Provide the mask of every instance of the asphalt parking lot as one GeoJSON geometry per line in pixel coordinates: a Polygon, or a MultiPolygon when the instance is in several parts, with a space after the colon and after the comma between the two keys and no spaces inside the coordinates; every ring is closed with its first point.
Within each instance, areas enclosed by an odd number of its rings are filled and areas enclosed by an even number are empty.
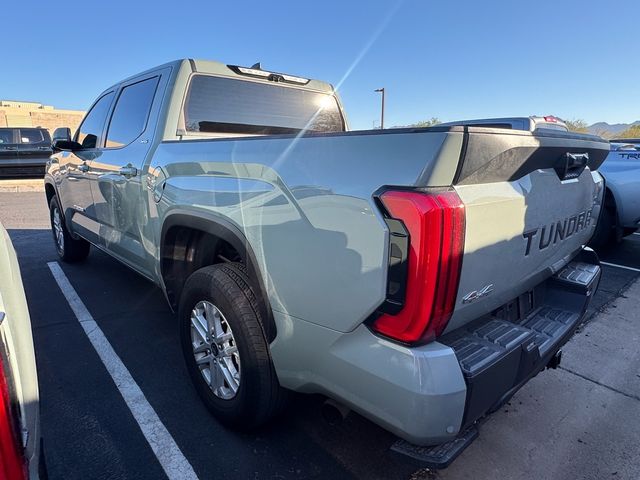
{"type": "MultiPolygon", "coordinates": [[[[565,348],[561,369],[545,371],[528,384],[482,426],[479,438],[446,471],[430,472],[390,453],[393,436],[354,413],[339,425],[328,425],[320,416],[321,397],[296,396],[284,415],[271,425],[250,435],[227,431],[210,416],[193,390],[182,361],[176,323],[159,289],[96,249],[82,265],[61,265],[61,269],[199,478],[386,478],[397,479],[444,478],[640,478],[640,327],[636,313],[640,304],[640,283],[633,285],[640,274],[640,235],[631,235],[614,251],[601,255],[605,262],[630,268],[605,265],[601,286],[589,309],[588,321],[565,348]]],[[[43,192],[0,192],[0,219],[9,231],[19,258],[32,321],[40,385],[42,427],[50,479],[165,478],[164,472],[118,389],[50,272],[48,262],[57,262],[43,192]]]]}

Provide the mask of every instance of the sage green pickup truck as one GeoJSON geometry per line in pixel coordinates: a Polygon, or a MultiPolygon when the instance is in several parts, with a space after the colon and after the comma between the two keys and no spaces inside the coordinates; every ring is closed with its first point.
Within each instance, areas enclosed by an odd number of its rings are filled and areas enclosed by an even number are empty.
{"type": "Polygon", "coordinates": [[[281,410],[287,391],[323,394],[334,404],[356,411],[402,438],[395,448],[435,466],[446,466],[477,434],[477,424],[543,368],[558,365],[560,349],[578,325],[601,277],[597,256],[583,247],[592,236],[601,208],[604,185],[596,170],[608,153],[609,145],[598,137],[572,133],[529,118],[457,123],[433,127],[349,132],[339,98],[330,84],[297,76],[220,63],[186,59],[159,66],[107,88],[96,100],[72,139],[69,129],[56,130],[45,182],[56,248],[63,261],[83,261],[92,244],[158,285],[178,317],[185,360],[196,389],[215,416],[226,425],[247,429],[263,424],[281,410]]]}

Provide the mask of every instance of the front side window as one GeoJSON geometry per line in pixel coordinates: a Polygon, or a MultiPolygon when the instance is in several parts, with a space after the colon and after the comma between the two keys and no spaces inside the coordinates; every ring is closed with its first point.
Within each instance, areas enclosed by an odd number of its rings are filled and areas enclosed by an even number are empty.
{"type": "Polygon", "coordinates": [[[20,142],[23,144],[42,143],[46,140],[44,137],[42,130],[36,129],[20,129],[20,142]]]}
{"type": "Polygon", "coordinates": [[[247,134],[256,135],[297,133],[304,130],[320,132],[337,132],[344,131],[344,121],[334,95],[292,87],[204,75],[195,75],[191,81],[184,112],[186,130],[190,132],[232,134],[247,134]]]}
{"type": "Polygon", "coordinates": [[[103,128],[106,121],[107,115],[114,96],[114,92],[109,92],[99,99],[85,117],[76,135],[76,141],[82,145],[82,147],[87,149],[96,148],[100,143],[103,128]]]}
{"type": "Polygon", "coordinates": [[[159,77],[155,77],[128,86],[123,89],[117,101],[110,123],[107,135],[106,148],[115,148],[127,145],[141,135],[145,129],[153,101],[159,77]]]}

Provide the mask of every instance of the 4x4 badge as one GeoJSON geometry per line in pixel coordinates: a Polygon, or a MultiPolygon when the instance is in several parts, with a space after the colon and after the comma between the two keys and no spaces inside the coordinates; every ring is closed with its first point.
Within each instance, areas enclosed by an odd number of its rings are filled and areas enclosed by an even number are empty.
{"type": "Polygon", "coordinates": [[[486,296],[493,292],[494,288],[494,284],[488,284],[481,289],[473,291],[464,296],[461,303],[470,303],[478,299],[486,296]]]}

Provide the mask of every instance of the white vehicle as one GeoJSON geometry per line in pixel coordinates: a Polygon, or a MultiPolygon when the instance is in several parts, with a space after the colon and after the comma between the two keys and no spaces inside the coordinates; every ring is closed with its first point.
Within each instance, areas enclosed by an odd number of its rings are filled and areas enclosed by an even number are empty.
{"type": "Polygon", "coordinates": [[[30,319],[15,251],[4,227],[0,223],[0,426],[0,479],[5,480],[32,479],[47,478],[43,475],[44,467],[41,446],[39,415],[39,391],[30,319]]]}

